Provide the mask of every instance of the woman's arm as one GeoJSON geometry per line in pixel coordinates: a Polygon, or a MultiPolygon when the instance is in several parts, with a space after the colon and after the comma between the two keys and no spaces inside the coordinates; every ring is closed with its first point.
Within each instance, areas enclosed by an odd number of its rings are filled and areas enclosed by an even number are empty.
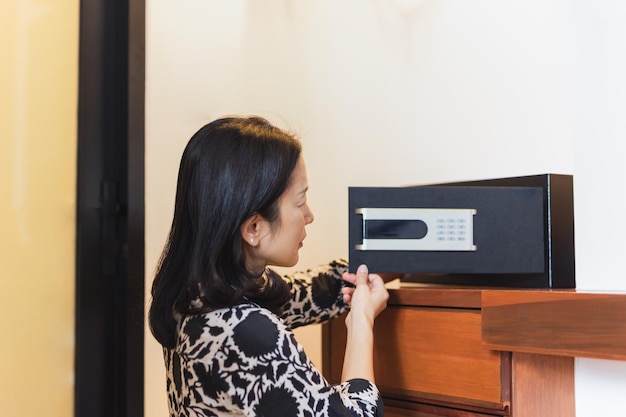
{"type": "Polygon", "coordinates": [[[354,289],[346,288],[343,292],[345,301],[351,305],[350,313],[346,316],[347,339],[342,376],[343,381],[358,378],[363,378],[374,383],[373,356],[373,330],[374,320],[381,311],[385,309],[389,296],[383,280],[379,275],[369,274],[366,265],[360,265],[356,274],[345,273],[343,279],[354,284],[354,289]]]}
{"type": "Polygon", "coordinates": [[[283,278],[290,284],[292,295],[291,299],[285,306],[281,317],[289,327],[294,328],[304,325],[322,322],[339,315],[348,309],[348,305],[343,300],[342,289],[346,284],[342,278],[343,273],[348,270],[348,264],[345,260],[337,259],[327,264],[302,272],[296,272],[283,278]]]}
{"type": "MultiPolygon", "coordinates": [[[[348,262],[342,259],[337,259],[328,263],[306,271],[293,273],[284,278],[291,287],[292,297],[283,310],[281,317],[289,327],[294,328],[313,323],[320,323],[335,317],[348,310],[349,306],[345,300],[344,294],[354,290],[354,279],[347,281],[342,278],[348,270],[348,262]]],[[[392,273],[380,274],[384,282],[388,282],[398,278],[402,274],[392,273]]],[[[353,278],[355,274],[350,274],[353,278]]]]}

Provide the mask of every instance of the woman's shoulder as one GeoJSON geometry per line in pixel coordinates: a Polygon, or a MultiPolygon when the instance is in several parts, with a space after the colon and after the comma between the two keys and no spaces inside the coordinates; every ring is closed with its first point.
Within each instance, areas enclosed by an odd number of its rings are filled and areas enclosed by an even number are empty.
{"type": "Polygon", "coordinates": [[[280,318],[270,311],[253,303],[245,303],[230,307],[187,317],[181,322],[177,352],[188,357],[213,357],[217,351],[226,349],[230,352],[236,351],[240,357],[257,357],[276,350],[283,342],[289,331],[280,318]]]}
{"type": "Polygon", "coordinates": [[[246,302],[238,305],[184,317],[181,321],[179,329],[179,343],[186,340],[190,345],[194,345],[199,341],[206,340],[214,343],[223,338],[236,336],[243,337],[249,334],[253,337],[258,337],[258,333],[280,331],[284,326],[281,319],[270,311],[254,303],[246,302]]]}

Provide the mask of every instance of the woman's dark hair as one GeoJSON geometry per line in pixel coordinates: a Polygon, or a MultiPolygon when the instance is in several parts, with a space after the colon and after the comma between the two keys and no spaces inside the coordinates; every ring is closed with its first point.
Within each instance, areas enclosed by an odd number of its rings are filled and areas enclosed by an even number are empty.
{"type": "Polygon", "coordinates": [[[172,348],[176,343],[177,317],[236,305],[246,298],[278,313],[290,296],[289,288],[278,274],[267,274],[263,280],[246,269],[242,236],[239,228],[251,215],[258,214],[273,224],[279,217],[278,200],[287,187],[301,153],[301,143],[292,135],[272,125],[265,119],[258,117],[226,117],[207,124],[194,134],[185,149],[180,162],[173,221],[166,244],[160,259],[152,289],[152,301],[149,313],[150,328],[156,339],[164,346],[172,348]]]}

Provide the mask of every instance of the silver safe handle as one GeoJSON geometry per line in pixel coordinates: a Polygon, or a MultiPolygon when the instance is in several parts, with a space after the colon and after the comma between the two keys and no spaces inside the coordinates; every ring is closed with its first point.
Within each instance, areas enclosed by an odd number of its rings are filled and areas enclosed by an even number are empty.
{"type": "Polygon", "coordinates": [[[474,246],[473,225],[473,217],[478,212],[474,209],[442,208],[357,208],[356,213],[362,215],[363,235],[362,243],[354,246],[356,250],[365,251],[476,251],[478,247],[474,246]]]}

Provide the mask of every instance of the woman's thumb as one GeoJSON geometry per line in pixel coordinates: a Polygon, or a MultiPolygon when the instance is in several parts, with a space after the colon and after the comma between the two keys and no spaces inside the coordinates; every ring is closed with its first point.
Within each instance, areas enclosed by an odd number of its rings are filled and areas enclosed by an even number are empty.
{"type": "Polygon", "coordinates": [[[355,283],[356,285],[363,284],[367,284],[368,282],[368,269],[366,265],[362,264],[358,267],[356,274],[356,279],[355,283]]]}

